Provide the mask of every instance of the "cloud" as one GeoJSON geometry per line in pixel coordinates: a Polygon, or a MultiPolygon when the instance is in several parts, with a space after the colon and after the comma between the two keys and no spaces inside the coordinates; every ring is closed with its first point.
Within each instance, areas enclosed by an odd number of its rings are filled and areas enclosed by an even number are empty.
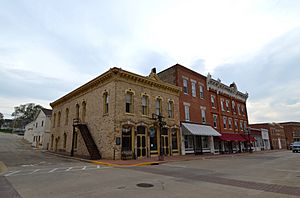
{"type": "Polygon", "coordinates": [[[300,113],[295,109],[299,109],[300,99],[300,90],[298,87],[300,84],[300,69],[299,65],[300,61],[300,28],[297,28],[275,39],[259,51],[256,56],[244,62],[237,62],[220,66],[215,70],[214,75],[224,80],[227,84],[235,80],[239,89],[249,91],[248,107],[248,111],[250,122],[262,122],[285,121],[290,121],[295,120],[300,117],[300,113]]]}

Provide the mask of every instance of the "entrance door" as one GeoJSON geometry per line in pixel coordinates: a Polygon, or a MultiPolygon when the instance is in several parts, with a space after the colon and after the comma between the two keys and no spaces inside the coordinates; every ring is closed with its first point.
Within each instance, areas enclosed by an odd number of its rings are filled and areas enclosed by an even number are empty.
{"type": "Polygon", "coordinates": [[[169,155],[169,141],[168,134],[168,130],[167,128],[163,128],[162,130],[161,139],[161,144],[162,154],[165,155],[169,155]]]}
{"type": "Polygon", "coordinates": [[[142,157],[146,156],[146,138],[145,134],[137,134],[137,157],[142,157]]]}

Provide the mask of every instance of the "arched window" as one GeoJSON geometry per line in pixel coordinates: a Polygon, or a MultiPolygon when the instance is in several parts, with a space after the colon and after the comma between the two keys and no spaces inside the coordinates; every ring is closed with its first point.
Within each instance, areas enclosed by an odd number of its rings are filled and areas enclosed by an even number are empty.
{"type": "Polygon", "coordinates": [[[76,104],[76,116],[75,114],[76,117],[74,118],[79,119],[79,111],[80,107],[79,104],[76,104]]]}
{"type": "Polygon", "coordinates": [[[53,120],[52,124],[53,123],[52,127],[54,128],[55,127],[56,117],[56,113],[54,113],[53,120]]]}
{"type": "Polygon", "coordinates": [[[53,148],[54,136],[55,135],[51,135],[51,146],[50,144],[51,148],[52,150],[53,148]]]}
{"type": "Polygon", "coordinates": [[[157,98],[156,100],[155,107],[156,111],[155,111],[157,115],[162,115],[162,99],[161,98],[157,98]]]}
{"type": "Polygon", "coordinates": [[[105,92],[103,95],[103,104],[104,112],[103,110],[104,114],[108,114],[109,110],[109,96],[108,92],[105,92]]]}
{"type": "Polygon", "coordinates": [[[59,128],[60,124],[61,116],[61,112],[59,110],[58,114],[58,118],[57,125],[59,128]]]}
{"type": "Polygon", "coordinates": [[[126,91],[125,101],[126,99],[125,104],[125,112],[128,113],[133,113],[133,93],[128,91],[127,93],[126,91]]]}
{"type": "Polygon", "coordinates": [[[148,96],[144,95],[142,97],[142,102],[141,100],[142,104],[142,115],[148,115],[149,101],[148,96]]]}
{"type": "Polygon", "coordinates": [[[169,100],[168,103],[168,118],[174,118],[174,102],[171,100],[169,100]]]}
{"type": "Polygon", "coordinates": [[[68,125],[69,114],[69,110],[70,109],[66,108],[66,112],[65,115],[66,113],[65,117],[66,115],[65,120],[65,125],[68,125]]]}
{"type": "Polygon", "coordinates": [[[64,134],[64,139],[63,144],[63,148],[66,149],[67,138],[67,134],[65,132],[64,134]]]}
{"type": "Polygon", "coordinates": [[[86,103],[84,100],[82,103],[82,121],[85,122],[86,112],[86,103]]]}

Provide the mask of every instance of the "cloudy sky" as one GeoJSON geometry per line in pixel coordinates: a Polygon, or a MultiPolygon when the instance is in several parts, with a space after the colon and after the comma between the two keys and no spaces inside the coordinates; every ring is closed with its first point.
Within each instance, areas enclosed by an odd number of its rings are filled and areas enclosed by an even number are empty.
{"type": "Polygon", "coordinates": [[[247,103],[250,123],[259,122],[300,121],[300,34],[300,1],[296,0],[283,1],[279,0],[268,1],[254,0],[209,0],[205,1],[197,0],[182,1],[168,0],[114,0],[110,1],[90,0],[38,0],[12,0],[0,2],[0,110],[6,118],[9,118],[14,106],[32,102],[48,107],[50,102],[58,98],[110,68],[115,66],[147,76],[153,66],[159,71],[178,63],[206,75],[209,71],[215,79],[220,78],[224,83],[229,84],[234,80],[240,91],[249,93],[249,98],[247,103]]]}

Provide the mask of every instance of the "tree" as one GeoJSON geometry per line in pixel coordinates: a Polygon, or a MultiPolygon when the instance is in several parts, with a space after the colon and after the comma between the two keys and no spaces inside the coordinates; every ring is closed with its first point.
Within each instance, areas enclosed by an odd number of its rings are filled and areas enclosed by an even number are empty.
{"type": "Polygon", "coordinates": [[[2,113],[0,111],[0,129],[3,123],[4,123],[4,118],[3,120],[4,117],[2,113]]]}
{"type": "Polygon", "coordinates": [[[38,111],[43,108],[41,105],[37,105],[33,103],[29,103],[27,104],[21,105],[17,107],[14,107],[14,112],[12,114],[13,117],[15,117],[15,121],[20,121],[25,125],[29,123],[34,120],[34,118],[38,111]]]}

